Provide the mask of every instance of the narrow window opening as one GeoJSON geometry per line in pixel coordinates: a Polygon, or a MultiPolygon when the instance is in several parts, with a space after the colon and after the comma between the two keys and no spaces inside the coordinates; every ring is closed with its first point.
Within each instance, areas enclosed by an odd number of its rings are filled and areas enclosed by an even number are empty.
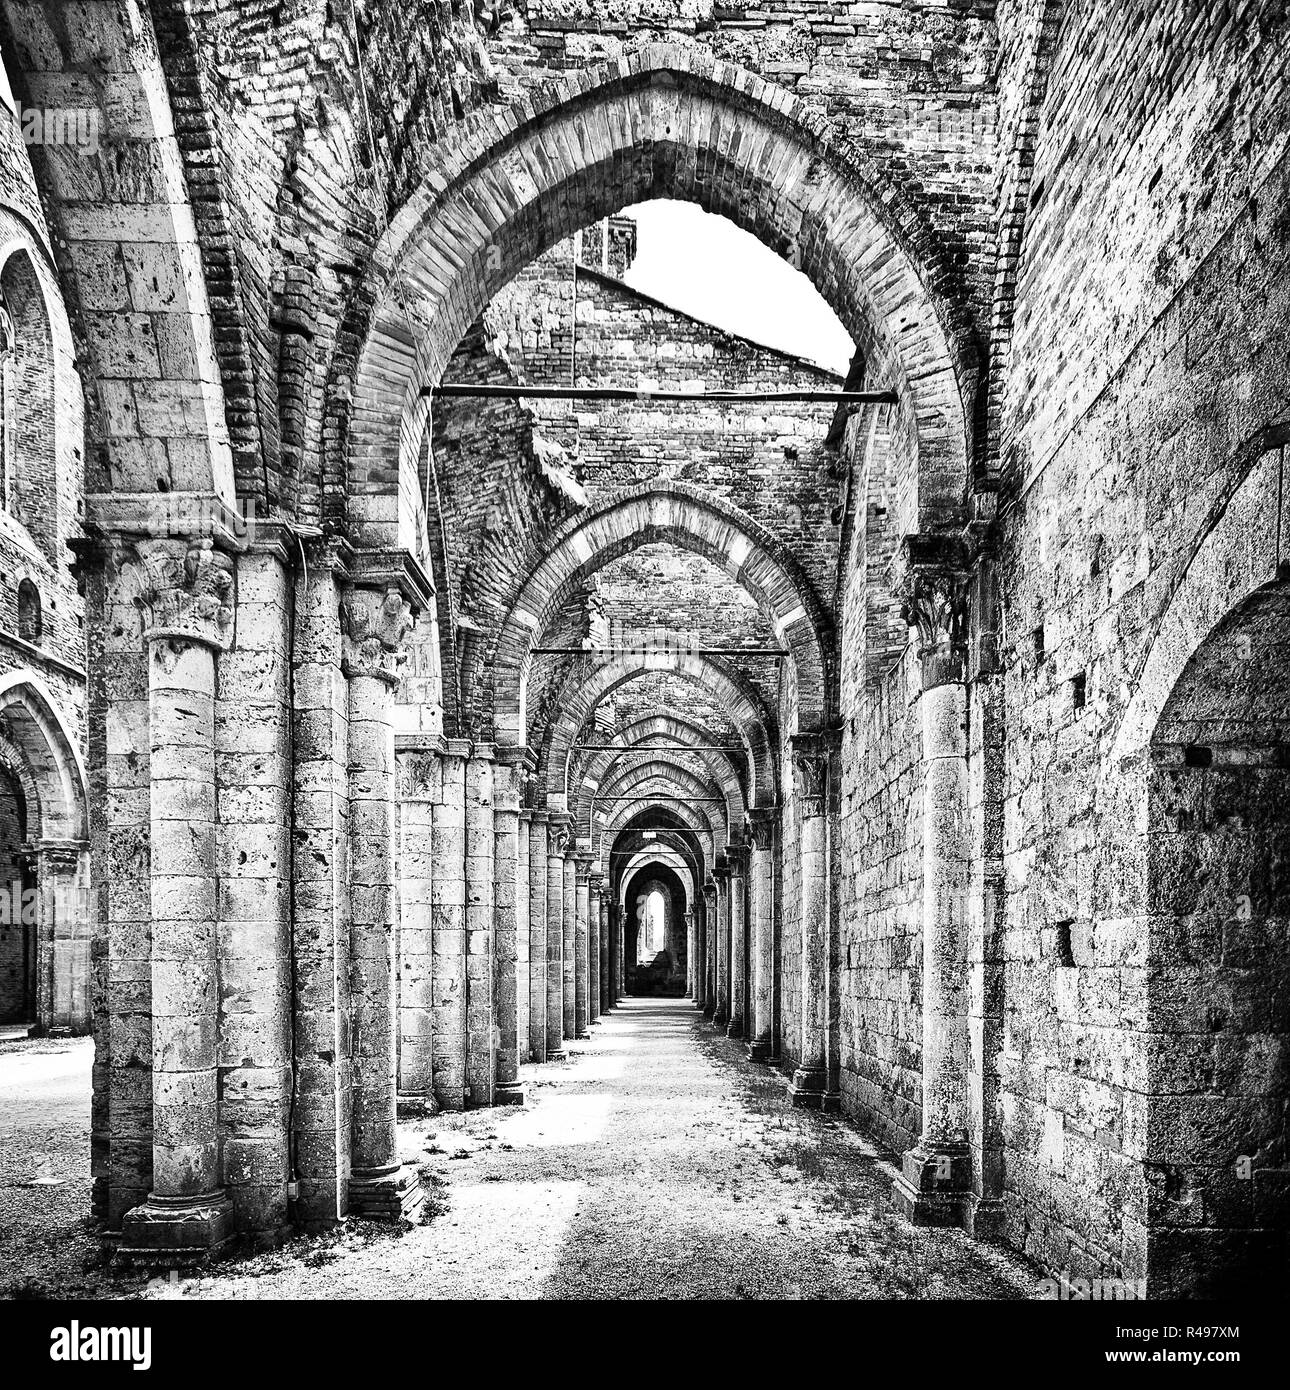
{"type": "Polygon", "coordinates": [[[1077,711],[1085,707],[1087,695],[1087,687],[1086,674],[1082,672],[1073,677],[1071,681],[1072,699],[1073,708],[1077,711]]]}
{"type": "Polygon", "coordinates": [[[1075,963],[1072,940],[1073,919],[1067,919],[1057,922],[1056,927],[1056,945],[1058,964],[1063,967],[1073,967],[1075,963]]]}

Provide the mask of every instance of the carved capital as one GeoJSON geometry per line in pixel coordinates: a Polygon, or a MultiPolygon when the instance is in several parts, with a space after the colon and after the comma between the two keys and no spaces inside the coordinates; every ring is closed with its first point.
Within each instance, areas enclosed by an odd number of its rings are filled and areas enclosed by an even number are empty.
{"type": "Polygon", "coordinates": [[[808,814],[819,814],[828,793],[829,783],[830,742],[823,734],[809,733],[795,736],[792,740],[792,760],[795,790],[798,798],[807,804],[808,814]]]}
{"type": "Polygon", "coordinates": [[[370,676],[394,685],[399,680],[399,668],[408,656],[408,637],[413,625],[411,608],[398,587],[390,583],[383,590],[355,587],[347,590],[342,600],[341,621],[343,645],[342,670],[347,677],[370,676]]]}
{"type": "Polygon", "coordinates": [[[752,848],[758,851],[770,851],[773,847],[777,812],[760,808],[749,811],[747,819],[747,829],[752,848]]]}
{"type": "Polygon", "coordinates": [[[212,539],[150,538],[136,541],[126,552],[121,567],[122,578],[133,587],[132,598],[143,614],[144,635],[147,640],[167,639],[196,642],[226,651],[232,644],[234,628],[234,569],[231,557],[215,548],[212,539]]]}
{"type": "Polygon", "coordinates": [[[566,813],[552,812],[549,827],[550,843],[550,852],[559,855],[565,855],[572,843],[572,833],[570,819],[566,813]]]}
{"type": "Polygon", "coordinates": [[[893,591],[901,601],[901,616],[911,631],[916,631],[925,689],[964,679],[968,646],[971,584],[971,553],[962,537],[942,536],[907,536],[893,566],[893,591]]]}

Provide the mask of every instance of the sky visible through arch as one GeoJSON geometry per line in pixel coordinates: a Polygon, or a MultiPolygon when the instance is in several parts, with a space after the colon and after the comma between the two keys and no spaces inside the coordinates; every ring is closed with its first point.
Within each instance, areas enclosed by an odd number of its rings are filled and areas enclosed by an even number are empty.
{"type": "Polygon", "coordinates": [[[728,220],[687,202],[657,199],[623,209],[638,223],[637,259],[624,278],[630,286],[719,327],[806,358],[844,376],[855,348],[844,327],[808,279],[751,235],[728,220]]]}

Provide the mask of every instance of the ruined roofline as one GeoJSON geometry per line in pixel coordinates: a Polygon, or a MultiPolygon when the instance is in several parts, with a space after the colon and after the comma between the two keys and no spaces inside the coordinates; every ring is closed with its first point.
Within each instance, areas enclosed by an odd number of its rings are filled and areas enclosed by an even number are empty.
{"type": "Polygon", "coordinates": [[[709,320],[632,286],[617,276],[575,260],[576,275],[589,277],[611,288],[620,290],[637,300],[683,318],[708,330],[722,338],[745,344],[809,371],[839,385],[844,382],[844,374],[834,372],[820,363],[752,337],[722,327],[709,320]]]}

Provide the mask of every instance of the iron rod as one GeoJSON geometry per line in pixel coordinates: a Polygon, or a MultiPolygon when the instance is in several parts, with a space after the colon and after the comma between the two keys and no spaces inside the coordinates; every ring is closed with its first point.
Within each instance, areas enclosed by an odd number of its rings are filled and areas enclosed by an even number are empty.
{"type": "Polygon", "coordinates": [[[780,659],[791,654],[787,649],[730,647],[675,647],[640,647],[588,648],[569,646],[540,646],[531,649],[532,654],[571,654],[604,656],[670,654],[713,656],[742,656],[780,659]]]}
{"type": "Polygon", "coordinates": [[[581,387],[565,386],[529,386],[489,383],[446,383],[434,388],[423,388],[422,397],[476,398],[509,400],[522,398],[555,400],[574,399],[615,401],[710,402],[732,404],[795,403],[826,404],[897,404],[895,391],[802,390],[760,391],[716,390],[689,391],[672,388],[581,387]]]}

